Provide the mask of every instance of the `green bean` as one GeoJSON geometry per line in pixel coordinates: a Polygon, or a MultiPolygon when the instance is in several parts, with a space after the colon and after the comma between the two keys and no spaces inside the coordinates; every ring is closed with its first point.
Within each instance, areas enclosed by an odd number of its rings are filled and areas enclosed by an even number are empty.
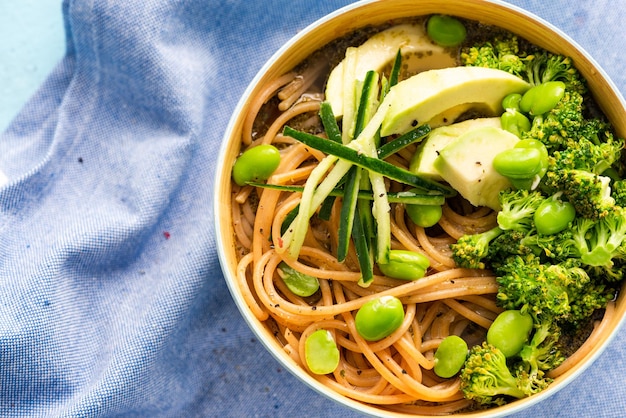
{"type": "Polygon", "coordinates": [[[381,296],[381,297],[371,300],[362,305],[355,316],[355,324],[358,334],[367,341],[377,341],[386,337],[391,334],[400,327],[404,319],[404,308],[402,302],[397,298],[393,296],[381,296]]]}
{"type": "Polygon", "coordinates": [[[434,42],[441,46],[448,47],[453,47],[462,43],[466,37],[466,29],[462,22],[453,17],[444,15],[433,15],[428,19],[427,26],[427,34],[434,42]]]}
{"type": "Polygon", "coordinates": [[[430,264],[429,259],[424,255],[413,251],[405,250],[389,250],[389,261],[383,264],[379,264],[378,266],[382,273],[391,278],[406,280],[416,280],[423,277],[430,264]]]}
{"type": "Polygon", "coordinates": [[[520,141],[515,144],[515,148],[532,148],[537,149],[540,153],[540,163],[541,167],[538,173],[541,178],[545,174],[548,168],[549,159],[548,155],[548,151],[544,143],[536,139],[525,139],[520,141]]]}
{"type": "Polygon", "coordinates": [[[332,373],[338,366],[340,358],[340,354],[336,344],[330,332],[324,329],[319,329],[308,336],[305,342],[305,360],[310,371],[320,375],[332,373]]]}
{"type": "Polygon", "coordinates": [[[463,366],[468,354],[468,347],[466,341],[455,335],[450,335],[443,339],[436,351],[434,355],[434,371],[437,376],[444,378],[450,378],[457,374],[463,366]]]}
{"type": "Polygon", "coordinates": [[[319,280],[315,277],[302,273],[294,269],[290,266],[283,262],[281,262],[278,267],[278,273],[281,278],[290,291],[296,295],[303,297],[307,297],[313,295],[319,288],[319,280]]]}
{"type": "Polygon", "coordinates": [[[524,114],[517,110],[509,108],[501,115],[501,125],[503,129],[514,134],[518,137],[522,137],[523,133],[530,131],[531,127],[531,122],[524,114]]]}
{"type": "Polygon", "coordinates": [[[518,93],[512,93],[508,95],[502,100],[502,106],[505,111],[509,109],[520,111],[520,102],[522,98],[522,94],[518,93]]]}
{"type": "Polygon", "coordinates": [[[560,193],[543,201],[534,213],[533,218],[536,229],[538,233],[546,235],[556,234],[566,229],[570,223],[574,220],[576,213],[574,206],[570,202],[561,200],[560,193]]]}
{"type": "MultiPolygon", "coordinates": [[[[442,205],[405,204],[406,211],[410,219],[418,226],[426,228],[433,226],[438,223],[442,215],[442,205]]],[[[418,189],[412,189],[411,192],[418,192],[418,189]]]]}
{"type": "Polygon", "coordinates": [[[232,174],[233,180],[240,186],[244,186],[247,182],[258,181],[265,181],[276,169],[280,162],[280,153],[276,147],[268,144],[262,144],[248,149],[238,157],[233,167],[232,174]]]}
{"type": "Polygon", "coordinates": [[[511,357],[517,354],[528,340],[530,334],[533,328],[533,320],[531,316],[518,310],[506,310],[499,314],[488,329],[487,336],[487,342],[501,350],[506,357],[511,357]]]}
{"type": "Polygon", "coordinates": [[[535,148],[529,148],[515,147],[503,151],[497,154],[493,161],[493,166],[496,171],[502,175],[511,179],[531,179],[541,171],[542,167],[542,156],[540,151],[535,148]]]}
{"type": "Polygon", "coordinates": [[[560,81],[550,81],[534,86],[524,93],[520,102],[520,108],[522,112],[529,114],[533,116],[540,115],[546,113],[555,107],[559,101],[563,98],[565,91],[565,84],[560,81]]]}

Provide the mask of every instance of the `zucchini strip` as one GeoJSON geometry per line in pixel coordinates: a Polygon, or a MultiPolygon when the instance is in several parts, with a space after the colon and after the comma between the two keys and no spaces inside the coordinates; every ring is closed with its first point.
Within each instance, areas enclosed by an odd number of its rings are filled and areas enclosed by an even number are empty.
{"type": "Polygon", "coordinates": [[[423,189],[440,193],[447,197],[451,197],[456,195],[456,190],[444,185],[417,175],[407,170],[393,165],[377,158],[373,158],[357,151],[351,146],[354,142],[347,146],[335,143],[311,134],[299,131],[285,125],[283,134],[291,137],[313,148],[325,153],[350,162],[361,167],[404,184],[423,189]]]}
{"type": "Polygon", "coordinates": [[[431,130],[429,125],[422,125],[386,143],[378,148],[377,152],[380,159],[384,159],[411,144],[422,140],[431,130]]]}
{"type": "Polygon", "coordinates": [[[350,242],[350,237],[352,233],[357,203],[360,182],[362,170],[360,167],[354,166],[348,171],[347,180],[345,185],[338,232],[337,260],[343,262],[347,256],[350,242]]]}
{"type": "Polygon", "coordinates": [[[328,101],[323,101],[320,105],[319,115],[325,130],[327,137],[331,140],[338,143],[342,143],[341,132],[336,119],[332,110],[332,107],[328,101]]]}
{"type": "MultiPolygon", "coordinates": [[[[417,193],[410,191],[405,191],[403,192],[388,192],[387,195],[390,203],[398,203],[422,205],[442,205],[445,201],[445,197],[441,194],[427,193],[417,193]]],[[[266,188],[288,192],[297,192],[302,193],[304,189],[304,186],[294,185],[281,185],[261,183],[249,182],[247,184],[254,187],[266,188]]],[[[357,196],[359,200],[364,200],[369,201],[373,200],[373,196],[370,190],[360,190],[357,196]]],[[[328,196],[331,197],[336,197],[343,196],[343,189],[336,188],[331,191],[328,196]]]]}

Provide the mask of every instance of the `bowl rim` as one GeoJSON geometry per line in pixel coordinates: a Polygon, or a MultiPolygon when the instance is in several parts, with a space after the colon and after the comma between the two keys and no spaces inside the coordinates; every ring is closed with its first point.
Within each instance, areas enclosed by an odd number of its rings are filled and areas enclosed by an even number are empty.
{"type": "MultiPolygon", "coordinates": [[[[225,235],[233,232],[228,227],[224,228],[221,223],[224,206],[220,199],[223,184],[220,180],[228,162],[225,157],[230,146],[229,140],[236,128],[238,116],[247,106],[247,100],[274,63],[317,28],[348,13],[353,13],[372,4],[390,0],[360,0],[339,8],[317,19],[293,36],[271,55],[248,84],[233,110],[220,144],[216,167],[213,205],[216,236],[216,244],[220,266],[230,293],[240,313],[250,329],[274,359],[300,381],[316,392],[341,405],[370,416],[407,417],[407,414],[385,411],[341,395],[316,380],[288,357],[275,341],[269,341],[261,323],[253,315],[244,300],[233,277],[234,273],[228,269],[229,262],[225,251],[230,247],[224,240],[225,235]]],[[[587,357],[585,361],[575,366],[573,371],[540,393],[503,406],[472,413],[466,413],[456,416],[479,416],[483,418],[503,417],[519,412],[537,404],[556,393],[568,385],[592,365],[605,350],[626,321],[626,314],[617,319],[612,332],[587,357]]],[[[509,13],[520,15],[529,20],[534,25],[542,26],[559,37],[589,63],[596,75],[608,88],[615,97],[620,107],[619,112],[626,114],[626,102],[620,91],[605,71],[598,63],[584,48],[558,27],[529,11],[501,0],[474,0],[474,2],[497,7],[509,13]]],[[[618,132],[622,137],[626,137],[626,132],[618,132]]]]}

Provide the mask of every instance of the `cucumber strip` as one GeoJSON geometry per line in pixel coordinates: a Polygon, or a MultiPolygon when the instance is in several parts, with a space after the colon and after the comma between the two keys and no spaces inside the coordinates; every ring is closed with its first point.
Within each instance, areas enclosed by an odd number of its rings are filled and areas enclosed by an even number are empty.
{"type": "MultiPolygon", "coordinates": [[[[351,236],[353,232],[353,227],[354,219],[357,215],[357,205],[359,188],[369,187],[369,181],[368,176],[362,176],[362,167],[355,166],[350,169],[348,176],[348,180],[345,186],[343,204],[340,216],[337,255],[339,261],[344,261],[347,255],[351,236]]],[[[378,73],[374,71],[368,71],[365,75],[363,82],[357,82],[358,86],[358,108],[356,114],[353,137],[358,136],[362,131],[366,124],[375,112],[378,105],[377,99],[378,93],[378,73]]]]}
{"type": "Polygon", "coordinates": [[[327,136],[332,141],[340,143],[342,142],[341,133],[337,121],[333,112],[331,104],[327,101],[323,101],[320,105],[319,115],[321,119],[323,125],[327,136]]]}
{"type": "Polygon", "coordinates": [[[399,80],[399,76],[401,68],[402,62],[402,60],[401,49],[398,49],[390,74],[389,81],[389,88],[390,88],[397,84],[399,80]]]}
{"type": "Polygon", "coordinates": [[[376,222],[376,236],[377,240],[376,253],[376,262],[380,264],[386,264],[389,260],[389,252],[391,248],[391,226],[390,213],[391,209],[387,197],[386,186],[382,175],[373,171],[369,171],[369,175],[372,188],[372,193],[374,197],[372,210],[372,214],[376,222]]]}
{"type": "MultiPolygon", "coordinates": [[[[304,187],[298,215],[294,220],[282,237],[282,242],[276,247],[276,251],[280,253],[287,248],[289,249],[289,255],[293,258],[297,258],[305,238],[310,218],[348,171],[353,164],[344,160],[339,159],[334,156],[326,156],[311,173],[304,187]],[[335,164],[324,180],[319,182],[328,169],[333,164],[335,164]],[[316,172],[320,166],[319,172],[316,172]]],[[[323,140],[327,142],[333,141],[323,140]]]]}
{"type": "MultiPolygon", "coordinates": [[[[398,203],[422,205],[442,205],[445,201],[444,195],[425,192],[426,193],[416,193],[409,190],[404,192],[387,192],[389,203],[398,203]]],[[[302,193],[305,186],[291,185],[281,185],[261,183],[249,182],[246,184],[256,187],[272,189],[288,192],[297,192],[302,193]]],[[[370,190],[360,190],[357,196],[359,200],[369,201],[373,200],[373,196],[370,190]]],[[[336,188],[329,193],[329,197],[334,197],[343,196],[343,190],[336,188]]]]}
{"type": "Polygon", "coordinates": [[[333,206],[336,199],[336,196],[329,195],[324,201],[320,207],[320,209],[318,213],[318,216],[320,219],[328,221],[330,219],[333,206]]]}
{"type": "Polygon", "coordinates": [[[361,278],[358,283],[360,286],[365,287],[369,286],[374,277],[373,268],[373,262],[368,239],[362,225],[360,216],[355,216],[352,234],[354,241],[357,258],[361,272],[361,278]]]}
{"type": "Polygon", "coordinates": [[[297,215],[299,211],[299,205],[298,205],[290,211],[283,220],[282,224],[281,225],[281,236],[284,234],[292,222],[293,222],[297,215]]]}
{"type": "Polygon", "coordinates": [[[397,181],[401,183],[431,191],[442,193],[446,197],[451,197],[455,195],[456,191],[449,187],[444,185],[417,175],[407,170],[393,165],[377,158],[373,158],[361,153],[349,146],[338,144],[308,133],[298,131],[288,126],[285,126],[283,133],[313,148],[346,161],[353,163],[368,170],[397,181]]]}
{"type": "Polygon", "coordinates": [[[343,262],[348,254],[350,239],[352,233],[354,221],[362,169],[354,165],[348,173],[344,191],[344,196],[340,216],[338,232],[338,238],[337,257],[338,261],[343,262]]]}
{"type": "Polygon", "coordinates": [[[321,182],[327,172],[338,159],[333,156],[327,156],[312,170],[306,183],[303,190],[298,214],[282,236],[282,241],[276,245],[276,251],[280,253],[284,252],[288,247],[290,251],[289,254],[294,258],[296,258],[304,240],[308,227],[308,222],[313,212],[317,207],[312,205],[317,185],[321,182]]]}
{"type": "Polygon", "coordinates": [[[343,93],[342,91],[343,99],[342,136],[342,143],[347,144],[353,139],[353,136],[357,98],[357,93],[356,72],[358,51],[356,47],[348,47],[346,51],[343,63],[343,93]]]}
{"type": "Polygon", "coordinates": [[[353,135],[353,139],[359,136],[367,123],[375,112],[378,106],[377,95],[378,97],[378,81],[379,77],[377,72],[373,71],[368,71],[362,84],[361,93],[359,99],[359,105],[355,120],[355,125],[353,135]]]}
{"type": "Polygon", "coordinates": [[[422,140],[431,130],[428,125],[422,125],[394,139],[379,147],[377,151],[379,159],[383,159],[397,152],[403,148],[411,144],[422,140]]]}

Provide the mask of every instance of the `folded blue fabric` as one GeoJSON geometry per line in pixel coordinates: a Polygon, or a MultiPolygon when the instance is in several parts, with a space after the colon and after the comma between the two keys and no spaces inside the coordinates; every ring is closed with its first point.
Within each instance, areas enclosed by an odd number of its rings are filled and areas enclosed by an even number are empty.
{"type": "MultiPolygon", "coordinates": [[[[67,52],[63,60],[0,138],[0,168],[10,180],[0,192],[0,417],[126,417],[357,416],[309,389],[285,371],[263,348],[241,318],[227,290],[217,259],[212,215],[212,199],[216,152],[232,110],[246,86],[268,57],[301,28],[351,1],[274,0],[269,2],[198,0],[65,0],[62,5],[66,24],[67,52]]],[[[626,6],[605,0],[569,5],[569,1],[516,0],[510,2],[539,14],[564,29],[592,53],[611,75],[622,92],[626,91],[625,59],[621,53],[621,19],[626,15],[626,6]]],[[[523,414],[533,416],[622,416],[626,406],[626,330],[622,330],[592,369],[549,400],[523,414]]]]}

